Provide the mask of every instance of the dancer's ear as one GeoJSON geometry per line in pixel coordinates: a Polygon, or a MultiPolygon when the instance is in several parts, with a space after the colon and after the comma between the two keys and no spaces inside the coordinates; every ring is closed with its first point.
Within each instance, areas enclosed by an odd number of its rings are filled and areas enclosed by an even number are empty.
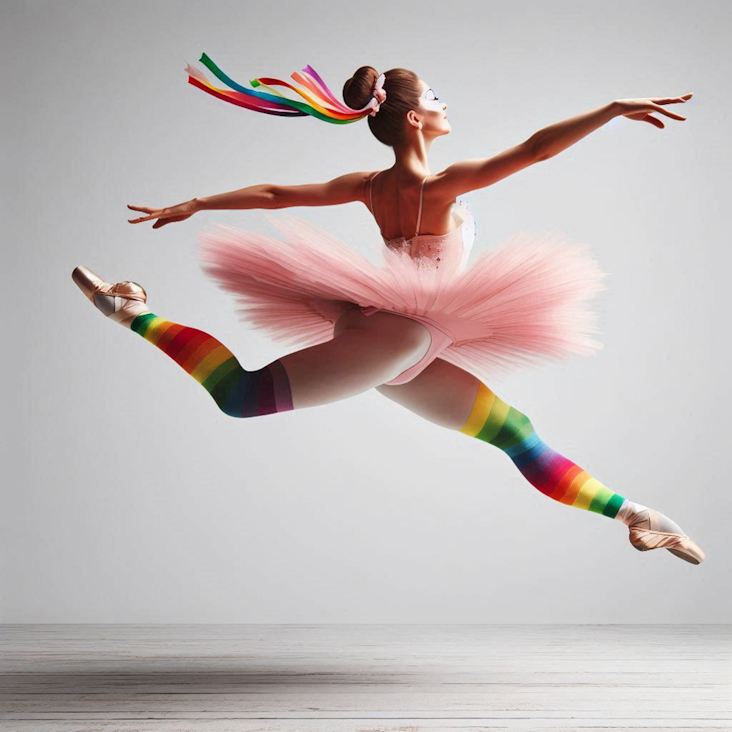
{"type": "Polygon", "coordinates": [[[414,110],[410,110],[407,114],[407,122],[412,126],[419,128],[421,128],[422,124],[421,120],[417,114],[414,110]]]}

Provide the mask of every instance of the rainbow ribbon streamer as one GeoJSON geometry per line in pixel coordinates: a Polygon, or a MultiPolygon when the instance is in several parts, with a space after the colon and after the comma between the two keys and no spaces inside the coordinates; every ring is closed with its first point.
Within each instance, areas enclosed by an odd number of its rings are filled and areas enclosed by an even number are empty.
{"type": "Polygon", "coordinates": [[[363,109],[355,110],[338,101],[314,69],[308,64],[301,73],[293,72],[290,77],[305,89],[298,88],[286,81],[268,77],[256,78],[250,81],[251,86],[267,89],[270,93],[248,89],[235,82],[223,72],[204,52],[199,60],[221,81],[232,90],[215,87],[210,84],[204,73],[187,63],[185,71],[189,74],[188,82],[217,98],[235,105],[263,113],[282,116],[301,116],[310,115],[324,121],[336,124],[347,124],[361,119],[368,114],[376,102],[373,97],[363,109]],[[282,86],[293,90],[309,103],[305,103],[288,98],[272,87],[272,85],[282,86]]]}

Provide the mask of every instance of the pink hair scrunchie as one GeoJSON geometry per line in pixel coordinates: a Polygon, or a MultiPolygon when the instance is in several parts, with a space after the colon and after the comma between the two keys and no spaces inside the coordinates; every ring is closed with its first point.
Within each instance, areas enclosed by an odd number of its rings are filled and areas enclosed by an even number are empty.
{"type": "Polygon", "coordinates": [[[373,97],[370,103],[372,108],[368,115],[375,116],[379,110],[381,105],[386,99],[386,91],[382,88],[385,81],[385,74],[382,73],[378,78],[375,83],[373,91],[373,97]]]}

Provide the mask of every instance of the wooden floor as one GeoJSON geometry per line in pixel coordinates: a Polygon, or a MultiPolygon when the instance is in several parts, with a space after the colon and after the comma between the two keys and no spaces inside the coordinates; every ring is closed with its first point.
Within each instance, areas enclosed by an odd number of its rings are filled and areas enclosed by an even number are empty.
{"type": "Polygon", "coordinates": [[[668,730],[732,730],[732,633],[729,626],[491,625],[0,625],[0,731],[35,730],[59,732],[162,730],[179,732],[270,731],[376,732],[390,730],[668,730]]]}

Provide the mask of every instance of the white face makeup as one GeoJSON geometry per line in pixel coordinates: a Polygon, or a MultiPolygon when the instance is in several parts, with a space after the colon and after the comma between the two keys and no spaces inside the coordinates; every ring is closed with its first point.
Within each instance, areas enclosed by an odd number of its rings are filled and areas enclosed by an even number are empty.
{"type": "Polygon", "coordinates": [[[427,88],[422,94],[420,98],[421,102],[425,108],[431,111],[442,112],[443,110],[443,103],[435,93],[432,88],[427,88]]]}
{"type": "Polygon", "coordinates": [[[419,98],[421,114],[416,109],[416,116],[420,123],[419,128],[424,135],[431,139],[435,137],[447,134],[452,130],[446,112],[446,104],[426,82],[420,79],[423,90],[419,98]]]}

